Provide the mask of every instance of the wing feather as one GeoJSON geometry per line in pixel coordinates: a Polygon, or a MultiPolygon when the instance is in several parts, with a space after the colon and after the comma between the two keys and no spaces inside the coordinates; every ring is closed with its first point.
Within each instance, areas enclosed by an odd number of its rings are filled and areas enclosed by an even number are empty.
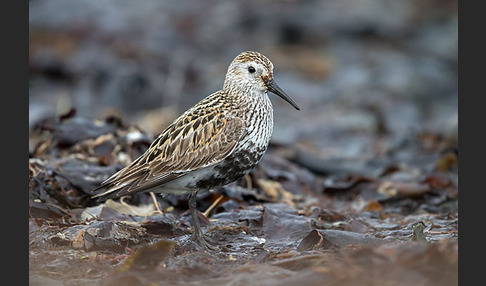
{"type": "Polygon", "coordinates": [[[206,109],[200,117],[195,109],[192,114],[187,112],[180,117],[155,139],[146,152],[129,165],[113,175],[99,186],[96,190],[104,189],[106,190],[92,197],[104,196],[112,198],[132,193],[141,192],[164,184],[185,175],[189,172],[216,164],[231,154],[239,141],[246,131],[245,122],[240,118],[229,116],[215,108],[209,114],[206,109]]]}

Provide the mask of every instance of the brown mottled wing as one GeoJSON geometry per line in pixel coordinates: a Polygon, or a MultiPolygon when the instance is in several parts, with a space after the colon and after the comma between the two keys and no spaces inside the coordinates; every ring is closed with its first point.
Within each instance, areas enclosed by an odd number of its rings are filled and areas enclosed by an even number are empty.
{"type": "Polygon", "coordinates": [[[107,189],[93,197],[105,196],[109,198],[113,198],[128,194],[145,191],[173,180],[182,176],[189,172],[216,164],[232,153],[237,143],[247,130],[243,119],[233,117],[229,117],[213,109],[213,113],[204,113],[200,116],[194,112],[185,114],[180,117],[156,138],[146,152],[129,165],[112,176],[94,190],[107,189]]]}

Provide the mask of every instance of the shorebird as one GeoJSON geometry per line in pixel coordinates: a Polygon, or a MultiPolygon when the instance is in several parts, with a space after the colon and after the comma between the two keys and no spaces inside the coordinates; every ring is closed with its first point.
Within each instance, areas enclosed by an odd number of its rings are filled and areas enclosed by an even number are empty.
{"type": "Polygon", "coordinates": [[[200,192],[218,188],[235,181],[244,176],[258,163],[267,149],[273,130],[273,106],[267,94],[268,90],[284,99],[296,109],[300,110],[299,106],[275,83],[273,76],[273,64],[268,58],[258,52],[248,51],[239,54],[231,63],[227,71],[222,89],[208,96],[177,118],[158,136],[144,153],[130,164],[110,177],[92,192],[104,189],[92,198],[116,198],[121,196],[143,192],[182,194],[189,194],[188,203],[193,222],[195,238],[204,249],[210,248],[201,229],[196,211],[196,194],[200,192]]]}

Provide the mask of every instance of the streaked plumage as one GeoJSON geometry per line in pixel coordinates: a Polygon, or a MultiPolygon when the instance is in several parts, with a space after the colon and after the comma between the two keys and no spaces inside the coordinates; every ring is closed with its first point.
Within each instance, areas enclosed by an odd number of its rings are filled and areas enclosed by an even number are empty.
{"type": "Polygon", "coordinates": [[[106,189],[93,197],[113,198],[145,191],[160,193],[190,194],[189,204],[195,228],[196,237],[202,245],[206,246],[195,212],[195,198],[198,191],[205,191],[223,186],[244,176],[258,163],[266,150],[273,130],[273,108],[266,91],[273,92],[286,100],[298,110],[298,105],[276,85],[273,79],[273,64],[264,56],[256,52],[243,52],[234,59],[228,69],[222,90],[213,93],[185,112],[170,125],[156,138],[147,151],[129,165],[110,177],[95,190],[106,189]]]}

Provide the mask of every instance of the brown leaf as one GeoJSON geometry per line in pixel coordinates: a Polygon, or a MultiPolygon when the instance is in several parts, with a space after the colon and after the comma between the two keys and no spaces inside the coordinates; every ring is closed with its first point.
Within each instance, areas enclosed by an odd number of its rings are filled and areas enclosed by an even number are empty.
{"type": "Polygon", "coordinates": [[[283,188],[279,182],[268,180],[263,179],[259,179],[258,182],[259,186],[262,188],[265,193],[266,197],[270,199],[270,201],[275,202],[280,201],[288,204],[292,206],[294,206],[295,205],[293,201],[294,199],[294,195],[283,188]]]}
{"type": "Polygon", "coordinates": [[[382,210],[382,205],[378,202],[377,201],[372,199],[367,204],[364,210],[367,211],[374,211],[381,212],[382,210]]]}
{"type": "Polygon", "coordinates": [[[383,194],[389,197],[397,196],[397,195],[401,196],[410,197],[417,197],[421,196],[425,193],[431,191],[431,187],[427,184],[418,183],[412,182],[403,182],[387,181],[383,181],[378,188],[378,192],[383,194]]]}
{"type": "Polygon", "coordinates": [[[449,177],[442,173],[435,173],[427,177],[423,182],[424,184],[428,184],[431,188],[438,189],[444,189],[451,186],[453,184],[452,183],[449,177]]]}
{"type": "Polygon", "coordinates": [[[148,244],[143,246],[135,253],[125,260],[125,261],[117,271],[118,272],[123,272],[131,270],[151,270],[158,266],[165,258],[176,244],[175,242],[166,240],[162,240],[152,244],[148,244]]]}

